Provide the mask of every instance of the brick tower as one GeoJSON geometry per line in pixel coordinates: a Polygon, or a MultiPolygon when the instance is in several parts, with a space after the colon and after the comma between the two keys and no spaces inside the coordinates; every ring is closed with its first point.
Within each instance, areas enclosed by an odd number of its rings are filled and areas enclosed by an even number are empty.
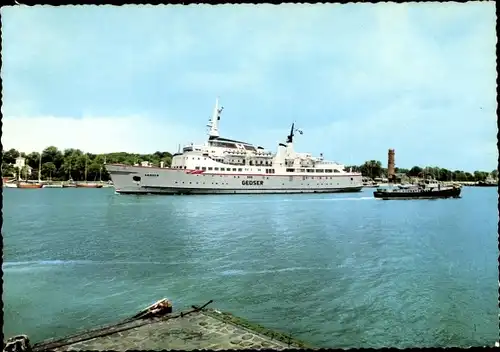
{"type": "Polygon", "coordinates": [[[395,150],[393,149],[389,149],[388,152],[388,178],[389,182],[393,182],[395,179],[395,150]]]}

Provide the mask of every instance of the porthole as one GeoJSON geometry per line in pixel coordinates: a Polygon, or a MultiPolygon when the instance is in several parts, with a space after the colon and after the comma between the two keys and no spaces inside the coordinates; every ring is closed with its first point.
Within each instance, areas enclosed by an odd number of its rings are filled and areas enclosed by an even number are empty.
{"type": "Polygon", "coordinates": [[[137,182],[141,181],[141,177],[139,176],[133,176],[133,180],[136,182],[137,182]]]}

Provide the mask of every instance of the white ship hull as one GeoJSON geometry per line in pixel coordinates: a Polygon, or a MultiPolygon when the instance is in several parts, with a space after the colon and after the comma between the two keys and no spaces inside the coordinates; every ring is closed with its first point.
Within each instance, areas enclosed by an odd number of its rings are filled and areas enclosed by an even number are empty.
{"type": "Polygon", "coordinates": [[[292,124],[286,143],[279,143],[276,154],[250,143],[220,137],[219,132],[220,115],[222,110],[218,105],[217,99],[211,121],[206,125],[210,128],[208,139],[203,145],[193,144],[184,147],[182,151],[172,155],[171,167],[163,168],[164,161],[160,163],[160,167],[152,167],[148,161],[141,161],[142,166],[136,165],[132,166],[117,164],[106,165],[117,193],[142,194],[265,194],[274,193],[324,193],[361,191],[363,184],[361,174],[348,171],[341,164],[324,160],[322,154],[318,157],[314,157],[309,153],[295,153],[293,142],[295,133],[304,133],[292,124]]]}
{"type": "Polygon", "coordinates": [[[316,193],[359,192],[363,186],[360,174],[348,174],[324,176],[282,175],[218,173],[203,173],[198,170],[186,170],[122,165],[116,164],[107,164],[106,168],[110,175],[117,193],[127,194],[239,194],[316,193]]]}

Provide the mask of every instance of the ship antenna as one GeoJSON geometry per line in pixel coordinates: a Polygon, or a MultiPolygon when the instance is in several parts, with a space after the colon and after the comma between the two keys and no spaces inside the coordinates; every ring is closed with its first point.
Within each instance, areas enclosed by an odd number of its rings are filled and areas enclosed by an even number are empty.
{"type": "Polygon", "coordinates": [[[291,128],[290,133],[287,137],[287,143],[293,143],[294,131],[294,123],[292,123],[292,127],[291,128]]]}
{"type": "Polygon", "coordinates": [[[287,137],[287,143],[293,143],[294,132],[297,132],[302,135],[303,133],[303,131],[299,129],[294,127],[294,123],[293,122],[290,133],[287,137]]]}

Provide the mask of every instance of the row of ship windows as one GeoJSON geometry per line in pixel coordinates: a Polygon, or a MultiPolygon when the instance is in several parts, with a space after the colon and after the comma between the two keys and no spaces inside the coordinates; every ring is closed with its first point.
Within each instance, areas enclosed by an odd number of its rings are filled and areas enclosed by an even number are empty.
{"type": "MultiPolygon", "coordinates": [[[[330,179],[334,179],[334,177],[330,176],[300,176],[296,175],[298,176],[288,176],[290,181],[291,181],[295,178],[293,177],[302,177],[302,180],[309,180],[307,179],[313,180],[330,179]]],[[[204,174],[196,174],[192,176],[203,176],[201,177],[210,176],[215,177],[217,176],[227,178],[227,177],[231,177],[231,175],[224,175],[204,174]]],[[[246,178],[249,179],[257,179],[261,178],[262,179],[269,179],[269,177],[265,176],[255,176],[247,175],[246,178]]],[[[240,178],[240,176],[234,176],[232,177],[235,178],[240,178]]],[[[353,181],[353,177],[350,177],[351,181],[353,181]]]]}
{"type": "Polygon", "coordinates": [[[320,173],[337,173],[341,172],[337,169],[300,169],[288,168],[287,167],[286,172],[300,172],[315,173],[313,172],[320,173]]]}
{"type": "MultiPolygon", "coordinates": [[[[337,169],[298,169],[288,168],[287,167],[286,172],[292,172],[323,173],[338,173],[341,172],[337,169]]],[[[236,171],[241,172],[244,170],[241,168],[235,168],[203,167],[196,166],[194,170],[213,171],[236,171]]],[[[275,173],[275,169],[266,169],[265,172],[274,174],[275,173]]],[[[257,169],[258,172],[261,172],[261,169],[257,169]]],[[[244,171],[249,171],[246,167],[244,171]]]]}
{"type": "MultiPolygon", "coordinates": [[[[312,173],[340,173],[340,170],[336,169],[302,169],[286,168],[286,172],[312,173]]],[[[202,167],[196,166],[195,169],[197,170],[210,171],[214,170],[215,171],[236,171],[241,172],[244,170],[241,168],[236,168],[202,167]]],[[[188,167],[184,165],[185,166],[173,166],[173,168],[180,169],[185,169],[188,167]]],[[[275,173],[275,169],[266,169],[266,173],[275,173]]],[[[262,169],[257,169],[258,173],[262,169]]],[[[248,171],[247,167],[244,171],[248,171]]]]}
{"type": "MultiPolygon", "coordinates": [[[[217,171],[237,171],[241,172],[244,170],[241,168],[233,168],[228,168],[210,167],[201,167],[197,166],[196,165],[195,170],[200,170],[206,171],[208,168],[208,171],[213,171],[211,170],[217,171]]],[[[258,169],[258,171],[261,171],[261,169],[258,169]]],[[[248,169],[245,170],[248,171],[248,169]]]]}

